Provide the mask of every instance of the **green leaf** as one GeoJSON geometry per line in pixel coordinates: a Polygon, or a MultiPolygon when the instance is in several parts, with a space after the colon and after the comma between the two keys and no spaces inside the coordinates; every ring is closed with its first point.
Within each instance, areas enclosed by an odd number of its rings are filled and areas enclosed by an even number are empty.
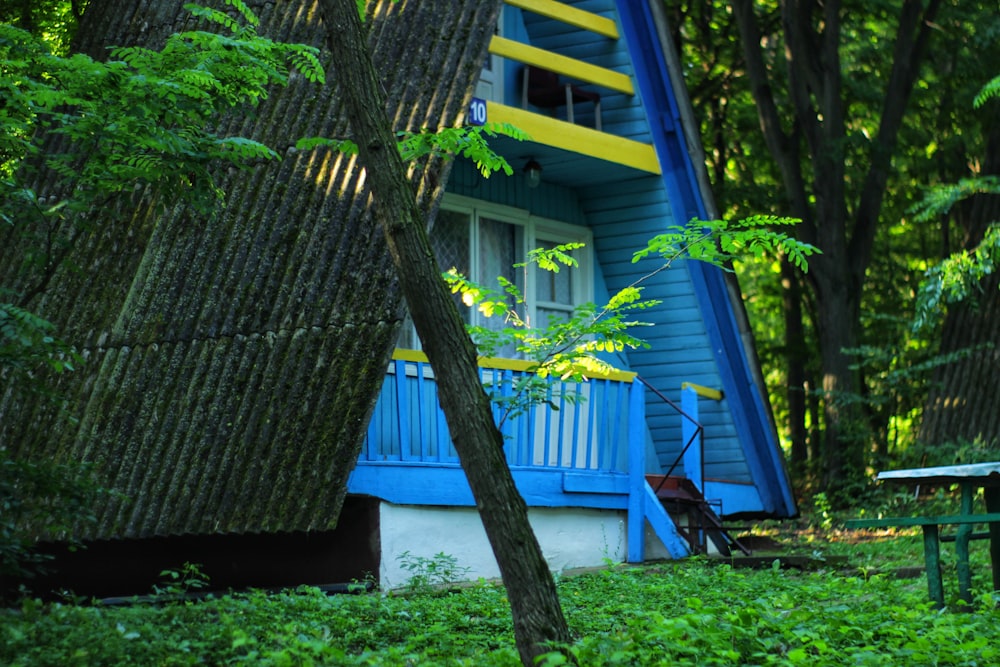
{"type": "Polygon", "coordinates": [[[989,100],[995,98],[1000,98],[1000,75],[987,83],[980,91],[974,99],[973,106],[976,110],[980,108],[989,100]]]}
{"type": "Polygon", "coordinates": [[[352,141],[348,139],[337,139],[321,137],[306,137],[298,140],[295,146],[297,150],[311,150],[318,147],[330,148],[330,149],[350,155],[357,155],[358,151],[357,145],[352,141]]]}

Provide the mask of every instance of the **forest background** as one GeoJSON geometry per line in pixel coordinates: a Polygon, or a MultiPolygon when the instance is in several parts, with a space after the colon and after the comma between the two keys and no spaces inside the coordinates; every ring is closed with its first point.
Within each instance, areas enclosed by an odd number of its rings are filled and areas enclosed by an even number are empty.
{"type": "Polygon", "coordinates": [[[976,97],[995,76],[1000,49],[1000,7],[996,1],[817,2],[694,2],[665,0],[702,136],[706,162],[721,215],[728,217],[764,211],[803,218],[799,238],[819,246],[824,254],[811,258],[808,275],[786,262],[748,259],[737,268],[776,418],[798,491],[827,491],[833,500],[854,496],[878,469],[996,460],[1000,434],[996,401],[1000,363],[1000,294],[996,272],[996,228],[1000,207],[996,177],[1000,170],[1000,101],[976,97]],[[941,288],[940,262],[956,253],[967,263],[977,247],[984,252],[962,304],[934,300],[941,288]]]}

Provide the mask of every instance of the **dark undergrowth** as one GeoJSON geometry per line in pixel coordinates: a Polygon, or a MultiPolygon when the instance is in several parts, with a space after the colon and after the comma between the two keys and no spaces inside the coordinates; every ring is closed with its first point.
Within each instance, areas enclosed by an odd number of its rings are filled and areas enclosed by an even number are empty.
{"type": "MultiPolygon", "coordinates": [[[[943,552],[949,607],[941,612],[929,605],[925,578],[913,567],[923,564],[919,533],[893,532],[867,533],[842,531],[825,521],[761,525],[755,532],[769,536],[773,550],[810,555],[813,566],[807,570],[779,568],[781,560],[757,569],[740,568],[735,561],[701,558],[634,566],[616,565],[559,579],[560,597],[576,640],[571,649],[584,665],[1000,665],[1000,613],[992,588],[986,542],[974,542],[972,556],[976,597],[970,609],[958,602],[952,548],[943,552]]],[[[491,581],[451,590],[425,586],[403,593],[328,596],[310,587],[280,593],[248,592],[221,594],[194,601],[176,595],[192,580],[182,577],[147,600],[123,607],[24,600],[19,607],[0,612],[0,664],[17,666],[130,665],[517,665],[509,611],[503,588],[491,581]]]]}

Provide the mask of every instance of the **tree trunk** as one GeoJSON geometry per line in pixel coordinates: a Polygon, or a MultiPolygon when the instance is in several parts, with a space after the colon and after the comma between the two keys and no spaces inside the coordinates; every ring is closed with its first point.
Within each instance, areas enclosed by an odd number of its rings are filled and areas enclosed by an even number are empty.
{"type": "Polygon", "coordinates": [[[857,400],[860,390],[857,373],[851,369],[851,359],[844,351],[858,347],[856,324],[860,320],[859,295],[841,281],[818,281],[818,306],[817,320],[822,376],[820,387],[823,399],[823,416],[825,429],[822,444],[822,472],[821,483],[824,489],[836,492],[848,490],[863,478],[865,461],[863,447],[865,441],[864,422],[857,400]]]}
{"type": "MultiPolygon", "coordinates": [[[[522,662],[528,667],[541,654],[568,644],[571,638],[561,610],[553,578],[528,521],[527,507],[515,486],[503,452],[503,439],[493,420],[491,404],[479,380],[476,353],[429,247],[424,218],[416,204],[396,147],[391,124],[384,114],[385,98],[363,38],[355,3],[351,0],[321,0],[330,48],[337,56],[339,89],[347,107],[349,120],[371,190],[376,217],[385,234],[414,324],[438,381],[440,399],[450,431],[499,566],[512,608],[516,641],[522,662]]],[[[441,75],[468,83],[454,102],[466,105],[498,13],[500,2],[466,3],[460,21],[448,31],[452,39],[480,43],[483,47],[465,57],[458,73],[441,71],[441,75]]]]}
{"type": "Polygon", "coordinates": [[[802,303],[802,289],[796,269],[790,262],[783,260],[781,264],[783,295],[783,310],[785,334],[786,389],[787,395],[789,431],[791,447],[790,457],[792,470],[798,484],[802,481],[808,470],[808,459],[806,421],[806,374],[805,370],[806,344],[803,322],[802,303]]]}

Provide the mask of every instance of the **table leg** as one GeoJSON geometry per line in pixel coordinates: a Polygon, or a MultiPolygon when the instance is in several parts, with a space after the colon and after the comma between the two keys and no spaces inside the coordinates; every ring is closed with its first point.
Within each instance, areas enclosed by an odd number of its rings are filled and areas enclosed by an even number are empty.
{"type": "MultiPolygon", "coordinates": [[[[973,524],[963,524],[958,527],[955,541],[956,547],[958,581],[960,598],[967,603],[972,603],[971,583],[971,569],[969,561],[969,544],[973,529],[973,524]]],[[[961,486],[961,503],[960,514],[965,516],[973,513],[973,485],[964,482],[961,486]]]]}
{"type": "Polygon", "coordinates": [[[924,525],[923,530],[926,573],[930,598],[940,608],[944,607],[944,600],[942,578],[940,564],[939,535],[937,525],[924,525]]]}
{"type": "MultiPolygon", "coordinates": [[[[992,567],[993,587],[994,591],[1000,591],[1000,524],[996,523],[989,523],[990,543],[990,550],[992,567]]],[[[987,511],[988,513],[1000,512],[1000,487],[988,486],[984,488],[984,494],[987,511]]]]}

